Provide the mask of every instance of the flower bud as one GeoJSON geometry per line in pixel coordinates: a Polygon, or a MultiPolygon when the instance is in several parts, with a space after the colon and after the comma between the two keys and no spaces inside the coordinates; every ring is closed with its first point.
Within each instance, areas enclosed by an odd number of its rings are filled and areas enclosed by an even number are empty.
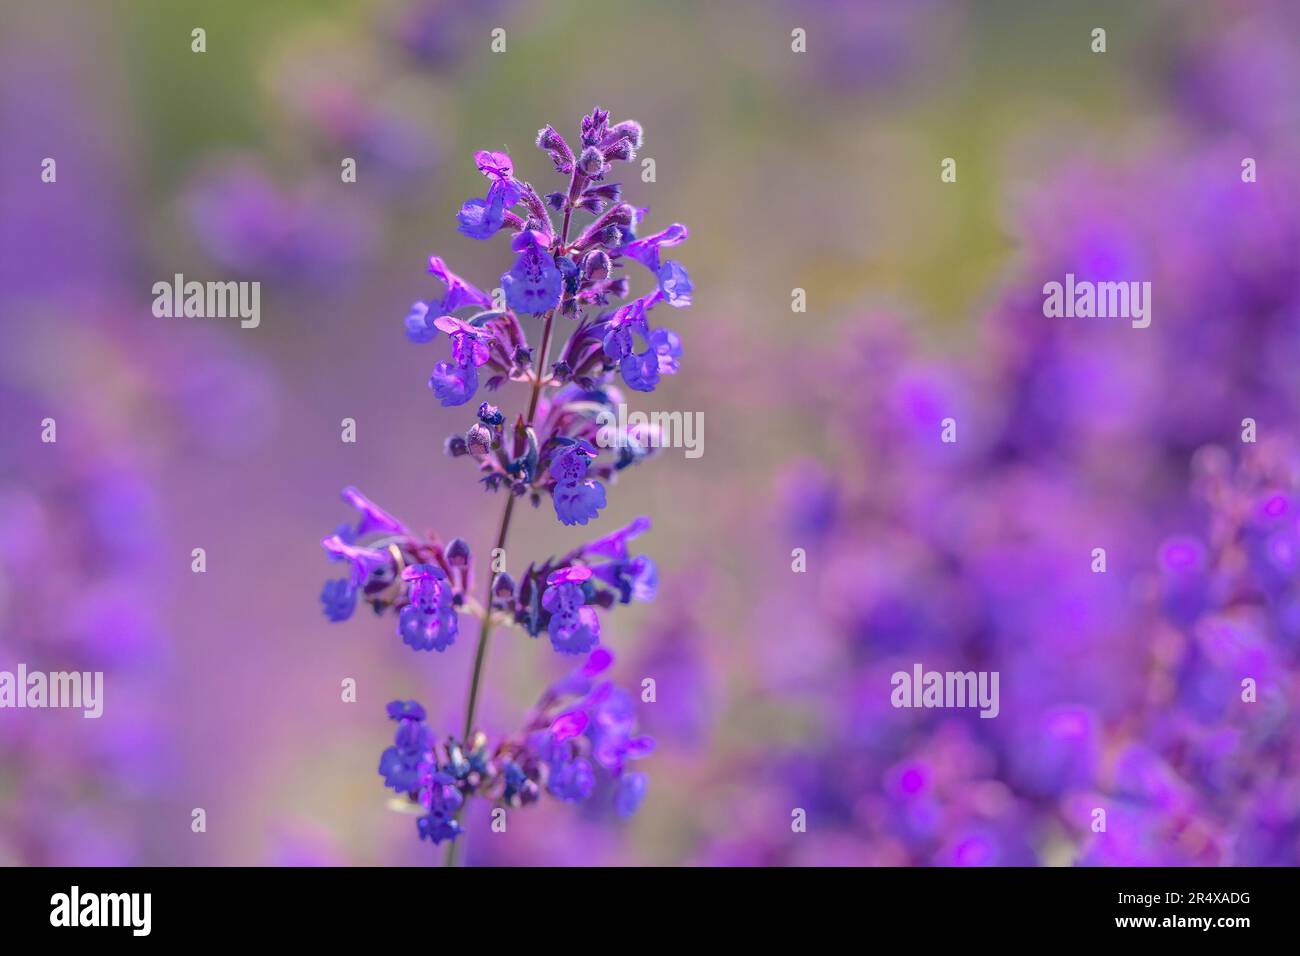
{"type": "Polygon", "coordinates": [[[446,558],[451,567],[464,567],[468,565],[471,554],[469,545],[464,539],[457,537],[448,543],[445,553],[446,558]]]}
{"type": "Polygon", "coordinates": [[[611,261],[609,256],[605,251],[597,249],[587,254],[583,261],[582,271],[584,279],[592,281],[602,280],[608,276],[611,268],[611,261]]]}
{"type": "Polygon", "coordinates": [[[487,427],[481,423],[476,423],[466,432],[465,439],[469,454],[481,461],[487,458],[491,447],[491,434],[487,427]]]}

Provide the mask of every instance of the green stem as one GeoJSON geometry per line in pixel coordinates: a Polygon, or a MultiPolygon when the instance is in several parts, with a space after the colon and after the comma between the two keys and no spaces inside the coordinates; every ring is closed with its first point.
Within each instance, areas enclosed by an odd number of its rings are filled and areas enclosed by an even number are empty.
{"type": "MultiPolygon", "coordinates": [[[[493,574],[489,572],[486,597],[483,606],[484,612],[478,636],[476,654],[469,689],[468,700],[461,739],[463,745],[469,746],[492,625],[493,574]]],[[[541,392],[542,372],[549,357],[550,342],[555,310],[551,310],[545,320],[541,350],[543,364],[536,372],[526,420],[531,427],[541,392]]],[[[496,541],[495,551],[502,553],[506,543],[516,495],[507,487],[507,498],[496,541]]],[[[449,842],[444,862],[444,866],[455,866],[459,839],[454,839],[449,842]]]]}

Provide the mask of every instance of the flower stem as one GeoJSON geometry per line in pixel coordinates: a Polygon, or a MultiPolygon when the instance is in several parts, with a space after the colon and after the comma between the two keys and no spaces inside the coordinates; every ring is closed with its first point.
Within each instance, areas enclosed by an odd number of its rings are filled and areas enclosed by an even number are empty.
{"type": "MultiPolygon", "coordinates": [[[[492,625],[492,605],[494,574],[489,572],[486,596],[483,607],[484,612],[478,636],[476,654],[469,689],[467,706],[461,739],[463,745],[469,746],[480,687],[492,625]]],[[[553,321],[556,310],[550,310],[545,318],[541,348],[543,364],[535,375],[526,419],[528,426],[532,426],[542,387],[542,377],[541,372],[548,360],[553,321]]],[[[495,552],[503,552],[510,526],[516,496],[511,489],[507,489],[507,498],[496,540],[495,552]]],[[[443,866],[455,866],[459,839],[449,841],[443,866]]]]}

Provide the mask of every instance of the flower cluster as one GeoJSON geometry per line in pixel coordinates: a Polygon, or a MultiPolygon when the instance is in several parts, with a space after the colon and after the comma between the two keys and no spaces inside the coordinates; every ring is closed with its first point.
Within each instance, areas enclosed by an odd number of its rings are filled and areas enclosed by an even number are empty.
{"type": "Polygon", "coordinates": [[[394,742],[381,756],[378,770],[386,785],[419,806],[418,835],[437,844],[461,834],[458,812],[468,798],[479,795],[505,807],[521,807],[536,802],[544,792],[565,803],[599,803],[623,818],[633,815],[645,795],[646,775],[630,768],[629,762],[651,753],[654,740],[637,732],[633,701],[628,693],[607,680],[595,679],[613,663],[612,653],[598,649],[585,663],[545,691],[519,733],[504,739],[490,750],[486,735],[479,733],[466,743],[451,737],[439,743],[426,723],[426,710],[415,701],[392,701],[386,710],[397,726],[394,742]]]}
{"type": "Polygon", "coordinates": [[[510,379],[558,389],[540,409],[536,426],[520,415],[509,429],[498,409],[484,402],[468,432],[448,439],[448,453],[474,457],[486,488],[530,496],[535,505],[548,493],[563,524],[587,524],[607,504],[603,481],[647,455],[651,444],[632,435],[604,462],[592,442],[602,417],[624,401],[613,379],[634,391],[653,392],[663,376],[677,373],[683,349],[679,335],[667,327],[651,327],[649,315],[657,304],[680,308],[691,304],[693,287],[685,267],[660,253],[686,240],[689,231],[680,222],[645,237],[636,234],[645,211],[622,200],[622,184],[605,181],[617,162],[631,161],[642,144],[642,128],[633,121],[610,124],[608,112],[597,109],[583,119],[577,154],[552,126],[540,130],[537,143],[569,181],[567,190],[540,195],[530,183],[517,179],[510,155],[480,150],[474,161],[487,182],[486,195],[466,200],[457,216],[460,233],[484,241],[503,231],[510,232],[513,266],[502,275],[498,302],[433,256],[428,268],[446,290],[439,298],[414,303],[405,319],[406,336],[414,343],[429,343],[446,334],[450,356],[434,365],[429,384],[440,404],[451,407],[470,403],[482,384],[491,392],[510,379]],[[555,361],[533,352],[520,317],[529,315],[547,316],[541,351],[549,352],[550,318],[560,316],[572,325],[555,361]],[[629,261],[645,268],[653,290],[628,301],[632,283],[625,271],[629,261]],[[574,240],[567,238],[573,215],[581,210],[595,217],[574,240]],[[551,212],[563,216],[558,230],[551,212]]]}
{"type": "MultiPolygon", "coordinates": [[[[487,491],[507,491],[498,547],[503,549],[515,499],[526,496],[536,508],[547,495],[563,525],[595,522],[607,504],[606,487],[619,472],[649,456],[657,443],[652,427],[632,428],[611,444],[605,433],[627,389],[649,392],[678,369],[683,347],[675,331],[650,325],[649,314],[660,303],[677,309],[691,304],[693,287],[684,267],[661,252],[684,241],[688,230],[677,222],[656,234],[637,235],[645,211],[622,201],[622,185],[607,179],[617,163],[631,161],[642,144],[642,128],[633,121],[614,123],[598,108],[583,119],[576,149],[548,125],[536,141],[568,183],[567,189],[543,195],[517,175],[510,155],[481,150],[474,159],[487,184],[484,195],[466,200],[457,216],[460,233],[480,241],[508,231],[513,262],[494,297],[455,273],[440,256],[430,257],[428,271],[440,284],[439,296],[413,304],[405,319],[405,336],[416,345],[448,340],[448,356],[434,364],[428,385],[443,407],[460,407],[512,380],[532,387],[527,410],[509,420],[498,406],[481,399],[470,427],[445,442],[450,456],[473,458],[487,491]],[[649,273],[651,290],[632,299],[628,262],[649,273]],[[536,351],[524,327],[530,321],[542,325],[536,351]],[[556,325],[568,330],[551,361],[556,325]],[[583,215],[591,218],[571,240],[570,230],[583,215]]],[[[467,542],[418,535],[351,487],[342,494],[360,516],[321,541],[330,559],[346,565],[347,574],[324,584],[322,610],[332,622],[351,618],[359,602],[395,616],[398,636],[413,649],[443,651],[457,640],[462,615],[480,617],[479,655],[494,624],[515,625],[534,639],[545,632],[555,652],[587,658],[570,676],[547,690],[518,734],[489,747],[489,737],[472,726],[480,669],[475,668],[464,732],[436,743],[419,703],[395,701],[388,709],[399,730],[379,766],[387,785],[420,805],[419,834],[437,844],[460,836],[462,806],[475,795],[514,807],[534,802],[543,792],[568,803],[604,799],[622,817],[634,812],[646,792],[646,776],[628,769],[628,761],[649,754],[654,741],[635,732],[634,698],[605,680],[595,680],[614,660],[602,646],[600,612],[655,597],[658,570],[650,557],[629,552],[629,542],[651,527],[646,516],[558,557],[531,563],[516,577],[495,565],[483,600],[474,600],[474,564],[467,542]]]]}

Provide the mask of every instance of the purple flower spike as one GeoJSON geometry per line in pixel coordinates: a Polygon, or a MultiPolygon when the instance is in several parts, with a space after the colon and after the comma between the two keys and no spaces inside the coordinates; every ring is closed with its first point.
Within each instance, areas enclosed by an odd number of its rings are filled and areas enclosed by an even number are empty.
{"type": "MultiPolygon", "coordinates": [[[[661,258],[661,250],[684,242],[688,230],[679,223],[638,240],[646,213],[611,175],[616,163],[633,161],[644,139],[637,121],[611,122],[609,113],[597,107],[581,120],[580,138],[568,142],[550,125],[540,128],[535,142],[568,181],[551,192],[516,177],[514,159],[504,151],[480,150],[472,158],[486,181],[485,194],[467,199],[457,213],[459,232],[478,241],[509,231],[512,262],[501,278],[505,306],[431,255],[427,270],[445,289],[413,303],[404,319],[404,335],[415,344],[449,338],[449,350],[433,366],[428,385],[442,406],[477,409],[437,435],[450,458],[473,464],[482,487],[507,499],[499,524],[503,541],[516,500],[539,506],[548,493],[560,523],[586,526],[606,508],[606,485],[650,456],[658,425],[635,425],[604,455],[606,419],[617,414],[627,388],[647,393],[680,368],[682,339],[670,329],[651,328],[647,315],[661,302],[676,308],[690,305],[694,288],[684,267],[661,258]],[[479,401],[480,369],[489,397],[479,401]],[[539,325],[542,347],[530,339],[539,325]],[[628,265],[639,261],[651,275],[628,265]]],[[[655,597],[659,571],[649,556],[628,554],[628,541],[650,527],[647,517],[561,556],[522,563],[512,576],[497,568],[476,578],[469,542],[454,534],[416,534],[350,487],[343,494],[361,516],[321,542],[330,560],[349,563],[351,575],[324,583],[319,597],[325,616],[335,622],[355,617],[358,604],[390,617],[402,642],[416,650],[441,652],[456,643],[461,612],[480,618],[484,643],[495,627],[515,626],[534,639],[546,633],[555,653],[578,656],[582,664],[546,690],[515,733],[493,741],[472,721],[485,669],[474,667],[463,739],[434,735],[415,701],[392,701],[387,708],[397,732],[378,762],[383,783],[416,807],[419,837],[438,846],[462,838],[461,810],[476,796],[513,810],[545,798],[590,805],[593,816],[630,816],[644,800],[648,780],[626,764],[651,752],[653,739],[637,733],[633,698],[602,677],[614,659],[601,645],[602,617],[622,605],[655,597]]],[[[1269,539],[1268,554],[1286,550],[1269,539]]]]}

